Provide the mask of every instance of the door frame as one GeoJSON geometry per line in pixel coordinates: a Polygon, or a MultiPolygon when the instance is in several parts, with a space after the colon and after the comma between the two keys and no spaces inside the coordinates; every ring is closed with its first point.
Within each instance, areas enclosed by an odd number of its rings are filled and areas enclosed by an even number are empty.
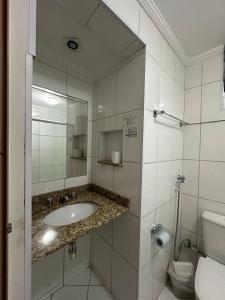
{"type": "Polygon", "coordinates": [[[0,195],[0,252],[0,260],[1,264],[0,273],[0,299],[7,299],[7,287],[6,289],[7,282],[7,269],[6,265],[7,257],[7,236],[6,238],[7,230],[7,205],[6,184],[7,172],[6,168],[7,154],[6,144],[7,122],[6,116],[7,96],[7,0],[0,0],[0,72],[1,76],[0,87],[0,106],[1,110],[0,139],[1,144],[0,147],[1,164],[0,177],[0,184],[1,188],[0,195]]]}

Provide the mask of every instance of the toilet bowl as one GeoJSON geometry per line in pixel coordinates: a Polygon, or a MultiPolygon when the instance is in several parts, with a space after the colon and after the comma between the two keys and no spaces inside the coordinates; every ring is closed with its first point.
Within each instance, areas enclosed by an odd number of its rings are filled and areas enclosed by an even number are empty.
{"type": "Polygon", "coordinates": [[[206,258],[202,258],[202,256],[199,260],[195,278],[195,288],[196,300],[224,300],[225,298],[225,266],[218,262],[208,257],[206,258]]]}
{"type": "Polygon", "coordinates": [[[204,252],[207,256],[206,258],[200,257],[198,264],[195,279],[195,288],[196,300],[225,300],[225,216],[210,212],[204,211],[202,215],[203,247],[204,252]]]}

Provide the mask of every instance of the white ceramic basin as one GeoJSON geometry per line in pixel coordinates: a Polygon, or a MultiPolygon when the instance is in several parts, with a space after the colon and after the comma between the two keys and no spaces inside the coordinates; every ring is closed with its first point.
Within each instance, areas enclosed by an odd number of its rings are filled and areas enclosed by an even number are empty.
{"type": "Polygon", "coordinates": [[[49,214],[43,219],[43,223],[47,225],[54,226],[59,226],[68,225],[77,222],[86,218],[93,214],[98,208],[96,204],[92,203],[78,203],[80,204],[75,204],[67,206],[57,209],[49,214]]]}

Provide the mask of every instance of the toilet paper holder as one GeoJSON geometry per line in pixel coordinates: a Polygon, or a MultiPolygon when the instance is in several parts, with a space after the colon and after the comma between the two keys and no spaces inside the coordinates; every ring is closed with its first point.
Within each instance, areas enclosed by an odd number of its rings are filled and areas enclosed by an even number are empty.
{"type": "Polygon", "coordinates": [[[162,225],[160,224],[153,224],[152,227],[152,231],[151,229],[152,234],[156,234],[158,231],[159,233],[159,231],[162,227],[162,225]]]}
{"type": "Polygon", "coordinates": [[[152,235],[155,239],[156,244],[161,248],[163,248],[167,246],[170,242],[172,237],[171,232],[166,228],[160,224],[153,224],[152,227],[151,233],[152,235]]]}

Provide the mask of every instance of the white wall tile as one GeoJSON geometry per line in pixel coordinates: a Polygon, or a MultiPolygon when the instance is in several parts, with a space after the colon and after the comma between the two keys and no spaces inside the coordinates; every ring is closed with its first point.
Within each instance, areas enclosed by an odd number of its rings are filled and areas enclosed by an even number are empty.
{"type": "Polygon", "coordinates": [[[202,82],[203,84],[212,82],[220,80],[222,80],[223,76],[223,55],[221,52],[221,54],[214,56],[204,61],[203,62],[203,71],[202,82]]]}
{"type": "Polygon", "coordinates": [[[116,73],[114,73],[102,80],[97,83],[97,118],[99,118],[111,116],[115,115],[116,95],[116,73]]]}
{"type": "Polygon", "coordinates": [[[139,300],[145,300],[147,299],[152,300],[153,298],[153,261],[152,261],[144,267],[139,273],[139,300]]]}
{"type": "Polygon", "coordinates": [[[157,163],[157,187],[156,206],[157,209],[160,206],[173,198],[174,184],[173,186],[172,180],[173,162],[169,161],[167,162],[163,162],[157,163]]]}
{"type": "Polygon", "coordinates": [[[185,90],[185,105],[184,116],[184,120],[189,123],[198,123],[200,122],[201,114],[201,87],[196,87],[194,88],[193,88],[185,90]]]}
{"type": "Polygon", "coordinates": [[[183,163],[183,174],[185,177],[185,181],[183,185],[182,191],[183,193],[195,196],[199,195],[198,194],[198,185],[199,167],[199,163],[198,161],[190,160],[184,160],[183,163]]]}
{"type": "Polygon", "coordinates": [[[160,77],[160,101],[159,108],[165,110],[166,112],[176,116],[179,118],[183,119],[184,105],[184,92],[183,88],[172,79],[170,75],[162,69],[161,68],[160,77]]]}
{"type": "Polygon", "coordinates": [[[224,137],[225,127],[225,122],[217,122],[219,123],[215,123],[203,124],[201,126],[201,160],[220,161],[225,161],[225,141],[224,137]]]}
{"type": "Polygon", "coordinates": [[[110,245],[112,245],[112,241],[113,239],[112,235],[113,235],[112,221],[108,223],[101,226],[97,229],[96,228],[97,233],[103,237],[110,245]]]}
{"type": "Polygon", "coordinates": [[[37,263],[32,265],[32,299],[39,299],[51,290],[57,289],[63,285],[63,253],[64,249],[60,249],[49,256],[44,258],[37,263]]]}
{"type": "Polygon", "coordinates": [[[135,269],[128,264],[117,252],[113,251],[112,262],[112,293],[119,299],[123,299],[136,300],[137,298],[137,287],[138,275],[135,269]]]}
{"type": "Polygon", "coordinates": [[[153,212],[143,218],[141,218],[140,238],[140,256],[139,269],[143,268],[146,264],[150,263],[152,257],[154,253],[154,245],[153,238],[151,238],[151,230],[152,230],[155,219],[155,212],[153,212]]]}
{"type": "Polygon", "coordinates": [[[195,87],[200,86],[202,81],[202,63],[197,63],[199,64],[195,64],[188,67],[186,72],[185,83],[185,89],[187,89],[195,87]]]}
{"type": "MultiPolygon", "coordinates": [[[[158,208],[157,209],[155,213],[155,224],[161,224],[166,228],[171,231],[172,227],[171,218],[171,201],[168,201],[168,202],[164,204],[158,208]]],[[[159,250],[158,246],[157,249],[159,250]]]]}
{"type": "Polygon", "coordinates": [[[140,223],[140,219],[137,217],[129,213],[128,213],[118,218],[113,221],[113,248],[119,252],[122,256],[126,258],[131,265],[135,268],[138,269],[139,265],[139,245],[140,223]]]}
{"type": "Polygon", "coordinates": [[[130,212],[138,216],[140,212],[140,208],[141,188],[141,165],[140,165],[136,163],[124,163],[123,167],[119,167],[115,168],[114,185],[114,192],[126,197],[130,200],[130,212]]]}
{"type": "Polygon", "coordinates": [[[92,100],[93,94],[93,86],[90,84],[84,81],[74,77],[67,75],[67,94],[73,97],[84,100],[89,102],[92,100]]]}
{"type": "Polygon", "coordinates": [[[117,84],[116,107],[116,113],[118,114],[126,112],[143,107],[144,105],[144,77],[145,73],[144,58],[144,54],[141,54],[120,68],[117,73],[117,84]]]}
{"type": "Polygon", "coordinates": [[[186,195],[182,195],[181,200],[181,227],[182,227],[190,231],[195,232],[197,231],[197,215],[198,199],[197,197],[186,195]]]}
{"type": "Polygon", "coordinates": [[[172,135],[173,145],[173,159],[175,160],[182,159],[183,157],[183,128],[175,128],[173,131],[172,135]]]}
{"type": "Polygon", "coordinates": [[[95,267],[100,274],[103,279],[107,284],[110,288],[111,286],[111,274],[112,270],[111,269],[112,249],[110,245],[103,240],[100,236],[95,233],[94,232],[94,236],[93,243],[94,243],[93,248],[94,253],[93,254],[93,262],[95,267]]]}
{"type": "Polygon", "coordinates": [[[147,52],[146,56],[145,75],[145,106],[150,109],[157,109],[159,104],[160,96],[160,66],[147,52]]]}
{"type": "Polygon", "coordinates": [[[154,162],[157,160],[157,148],[158,130],[158,126],[156,122],[154,120],[152,111],[145,109],[144,112],[144,123],[143,142],[143,157],[142,159],[143,163],[147,163],[154,162]]]}
{"type": "Polygon", "coordinates": [[[156,179],[157,175],[156,170],[157,170],[156,165],[156,163],[152,163],[148,164],[143,164],[142,167],[142,183],[141,204],[141,216],[144,216],[148,214],[155,209],[156,201],[156,192],[157,184],[156,179]]]}
{"type": "Polygon", "coordinates": [[[67,284],[71,279],[73,277],[80,272],[89,267],[90,261],[90,234],[87,234],[77,240],[77,249],[78,249],[76,258],[75,260],[71,260],[69,254],[69,246],[67,245],[64,250],[65,251],[64,256],[64,270],[63,268],[64,276],[64,284],[67,284]]]}
{"type": "Polygon", "coordinates": [[[153,57],[160,63],[161,43],[161,34],[152,21],[142,8],[140,10],[140,37],[147,47],[147,52],[153,57]]]}
{"type": "Polygon", "coordinates": [[[175,55],[173,51],[165,40],[166,39],[162,39],[161,59],[161,65],[174,79],[175,73],[175,55]]]}
{"type": "Polygon", "coordinates": [[[139,30],[139,5],[137,1],[135,0],[126,0],[122,1],[118,0],[103,0],[103,2],[113,10],[117,16],[118,16],[127,24],[129,28],[137,34],[138,34],[139,30]],[[127,9],[129,6],[129,10],[127,9]]]}
{"type": "Polygon", "coordinates": [[[157,299],[165,286],[167,279],[167,271],[168,265],[170,258],[170,247],[166,247],[166,248],[160,250],[154,257],[154,264],[153,283],[153,299],[157,299]]]}
{"type": "Polygon", "coordinates": [[[161,124],[158,124],[158,149],[157,160],[160,161],[165,161],[172,160],[173,158],[174,141],[173,140],[173,132],[175,129],[174,130],[166,118],[164,121],[164,118],[160,118],[160,120],[161,124]],[[161,121],[162,119],[162,123],[161,121]]]}
{"type": "Polygon", "coordinates": [[[200,141],[200,125],[191,125],[189,126],[185,126],[184,129],[184,156],[183,154],[184,159],[190,159],[197,160],[199,159],[200,141]]]}
{"type": "Polygon", "coordinates": [[[162,69],[161,68],[160,77],[160,109],[166,110],[169,113],[174,114],[173,110],[174,106],[175,90],[175,84],[173,79],[162,69]]]}
{"type": "Polygon", "coordinates": [[[141,110],[134,111],[116,116],[116,129],[124,129],[123,142],[124,149],[123,156],[123,160],[129,162],[141,162],[142,155],[143,127],[143,109],[139,109],[141,110]],[[137,129],[137,135],[132,137],[126,136],[127,130],[130,127],[136,127],[137,129]],[[130,120],[130,117],[135,122],[131,125],[129,124],[130,120]]]}
{"type": "Polygon", "coordinates": [[[224,120],[225,118],[225,111],[223,105],[222,90],[222,86],[220,81],[219,81],[212,83],[204,85],[203,84],[202,91],[202,116],[201,120],[202,122],[207,121],[224,120]]]}
{"type": "Polygon", "coordinates": [[[50,192],[64,189],[64,179],[60,179],[58,180],[57,180],[45,182],[36,183],[32,185],[32,196],[50,192]]]}
{"type": "Polygon", "coordinates": [[[224,199],[225,191],[224,179],[225,177],[225,164],[223,163],[217,162],[201,161],[200,164],[200,172],[199,191],[199,195],[200,197],[220,202],[225,203],[225,197],[224,199]]]}
{"type": "Polygon", "coordinates": [[[175,65],[175,80],[183,89],[184,87],[185,75],[186,69],[179,59],[176,56],[175,65]]]}
{"type": "Polygon", "coordinates": [[[63,72],[53,67],[51,67],[47,65],[36,60],[34,60],[34,64],[33,81],[34,84],[60,93],[66,93],[66,73],[63,72]]]}
{"type": "Polygon", "coordinates": [[[113,177],[114,171],[113,167],[109,165],[105,165],[97,163],[96,166],[96,184],[108,190],[113,191],[113,177]]]}

